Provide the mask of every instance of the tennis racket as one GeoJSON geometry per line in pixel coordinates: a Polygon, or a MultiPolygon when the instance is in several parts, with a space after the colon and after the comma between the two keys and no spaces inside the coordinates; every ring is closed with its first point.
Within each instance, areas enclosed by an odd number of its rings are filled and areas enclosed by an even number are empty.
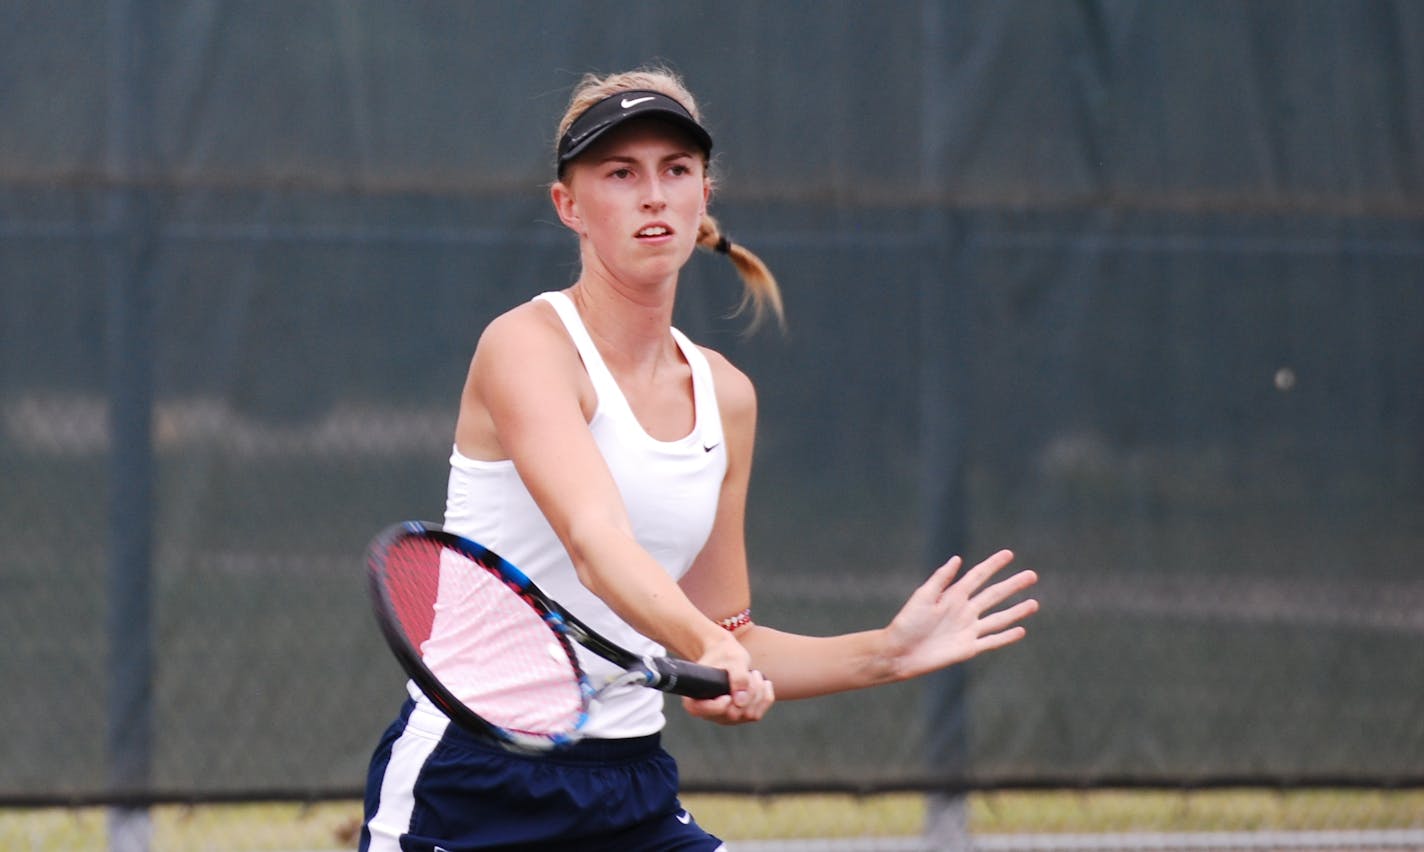
{"type": "Polygon", "coordinates": [[[367,555],[371,599],[377,621],[392,651],[410,678],[454,723],[515,751],[545,752],[578,742],[592,707],[609,691],[635,685],[705,700],[729,693],[726,671],[667,657],[639,656],[600,636],[540,590],[524,573],[489,549],[431,523],[408,521],[385,529],[372,540],[367,555]],[[596,685],[583,670],[573,647],[575,642],[624,669],[621,674],[596,685]]]}

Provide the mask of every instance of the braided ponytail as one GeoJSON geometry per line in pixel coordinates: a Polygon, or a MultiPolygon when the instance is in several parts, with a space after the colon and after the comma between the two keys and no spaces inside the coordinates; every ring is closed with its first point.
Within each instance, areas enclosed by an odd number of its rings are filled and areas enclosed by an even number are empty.
{"type": "Polygon", "coordinates": [[[697,245],[705,250],[726,255],[735,267],[744,285],[742,300],[737,309],[738,315],[751,306],[752,316],[750,330],[757,329],[770,311],[781,328],[786,328],[782,298],[776,280],[764,262],[755,254],[741,245],[732,242],[722,234],[716,220],[709,214],[704,214],[697,236],[697,245]]]}

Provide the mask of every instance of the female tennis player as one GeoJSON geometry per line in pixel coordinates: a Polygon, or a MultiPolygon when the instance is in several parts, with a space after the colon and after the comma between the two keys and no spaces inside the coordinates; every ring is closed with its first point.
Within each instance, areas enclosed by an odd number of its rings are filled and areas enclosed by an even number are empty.
{"type": "MultiPolygon", "coordinates": [[[[671,325],[680,271],[696,247],[727,254],[740,272],[754,316],[782,316],[775,280],[753,253],[724,239],[709,212],[711,139],[691,95],[675,74],[659,68],[605,76],[588,76],[576,87],[559,129],[552,203],[561,221],[577,238],[582,269],[571,287],[538,296],[495,319],[480,335],[461,400],[448,487],[445,528],[494,548],[595,630],[637,653],[664,653],[728,670],[731,693],[716,699],[681,701],[691,715],[726,725],[760,721],[775,702],[905,680],[1015,642],[1025,634],[1019,622],[1038,609],[1032,599],[1000,607],[1037,580],[1030,570],[990,583],[1013,557],[1004,550],[960,575],[958,556],[936,570],[885,628],[831,637],[809,637],[777,631],[752,621],[743,523],[753,452],[757,398],[750,380],[718,353],[695,345],[671,325]]],[[[516,754],[458,728],[417,690],[381,740],[371,764],[361,849],[376,852],[447,849],[718,850],[724,844],[701,828],[678,802],[676,766],[658,742],[664,722],[663,693],[631,686],[595,706],[578,744],[545,756],[516,754]]],[[[586,669],[595,679],[607,664],[580,650],[586,669]]]]}

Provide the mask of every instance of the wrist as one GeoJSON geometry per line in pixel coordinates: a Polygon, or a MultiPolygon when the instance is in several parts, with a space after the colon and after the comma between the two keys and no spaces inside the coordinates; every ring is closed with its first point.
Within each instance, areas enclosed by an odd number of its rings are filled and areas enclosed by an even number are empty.
{"type": "Polygon", "coordinates": [[[876,685],[900,682],[910,678],[903,665],[904,657],[904,649],[895,639],[892,631],[888,626],[873,632],[873,651],[867,663],[869,680],[876,685]]]}
{"type": "Polygon", "coordinates": [[[719,648],[728,648],[727,642],[738,644],[733,636],[716,623],[705,618],[698,618],[694,624],[690,625],[684,647],[672,650],[679,656],[691,661],[696,661],[718,653],[719,648]]]}

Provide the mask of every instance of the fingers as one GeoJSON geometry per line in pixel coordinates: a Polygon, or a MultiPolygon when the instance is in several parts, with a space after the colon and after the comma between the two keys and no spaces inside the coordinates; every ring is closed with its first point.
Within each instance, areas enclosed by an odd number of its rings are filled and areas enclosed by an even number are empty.
{"type": "Polygon", "coordinates": [[[1039,608],[1037,600],[1029,599],[1021,602],[1007,609],[982,617],[979,622],[981,639],[996,634],[1004,632],[1020,621],[1037,612],[1039,608]]]}
{"type": "Polygon", "coordinates": [[[1039,577],[1033,570],[1024,570],[986,588],[974,596],[974,601],[980,608],[981,612],[991,609],[1006,600],[1023,591],[1036,583],[1039,577]]]}
{"type": "Polygon", "coordinates": [[[751,670],[744,684],[734,684],[733,694],[707,700],[683,699],[684,707],[690,715],[726,725],[733,725],[758,721],[764,717],[775,701],[775,692],[771,681],[765,678],[759,671],[751,670]]]}
{"type": "Polygon", "coordinates": [[[955,556],[941,566],[916,590],[915,595],[933,595],[936,599],[953,586],[961,588],[966,597],[971,597],[987,580],[1013,560],[1014,554],[1008,550],[1001,550],[976,565],[969,571],[960,576],[956,583],[955,578],[963,564],[962,557],[955,556]]]}
{"type": "Polygon", "coordinates": [[[1026,629],[1020,626],[1005,631],[982,637],[976,643],[976,654],[1001,648],[1014,643],[1026,637],[1026,629]]]}
{"type": "Polygon", "coordinates": [[[916,590],[915,595],[923,595],[937,597],[953,583],[954,578],[962,566],[962,559],[958,556],[954,556],[932,573],[916,590]]]}
{"type": "Polygon", "coordinates": [[[751,669],[744,688],[734,690],[729,699],[729,705],[725,711],[726,721],[730,723],[760,720],[774,701],[774,690],[772,684],[760,671],[751,669]]]}
{"type": "Polygon", "coordinates": [[[1015,556],[1011,550],[1003,549],[983,560],[964,574],[960,581],[970,590],[978,589],[993,576],[1013,561],[1015,556]]]}
{"type": "MultiPolygon", "coordinates": [[[[981,613],[992,608],[1037,582],[1039,576],[1031,570],[1022,571],[985,589],[981,588],[996,574],[1013,561],[1014,555],[1010,550],[1001,550],[976,565],[962,576],[957,583],[953,584],[972,605],[975,612],[981,613]]],[[[940,569],[942,571],[959,558],[956,557],[940,569]]],[[[941,575],[937,570],[935,577],[941,575]]]]}
{"type": "Polygon", "coordinates": [[[733,704],[742,712],[744,721],[754,721],[762,718],[775,700],[773,684],[760,671],[751,670],[747,689],[733,696],[733,704]]]}
{"type": "Polygon", "coordinates": [[[1008,550],[1001,550],[976,565],[962,576],[958,584],[967,595],[966,603],[976,619],[976,653],[1009,644],[1022,639],[1027,630],[1014,626],[1039,610],[1039,603],[1033,599],[1024,600],[1002,611],[994,612],[995,608],[1037,583],[1039,575],[1031,570],[1023,570],[1003,580],[984,587],[987,582],[1014,560],[1014,554],[1008,550]]]}

